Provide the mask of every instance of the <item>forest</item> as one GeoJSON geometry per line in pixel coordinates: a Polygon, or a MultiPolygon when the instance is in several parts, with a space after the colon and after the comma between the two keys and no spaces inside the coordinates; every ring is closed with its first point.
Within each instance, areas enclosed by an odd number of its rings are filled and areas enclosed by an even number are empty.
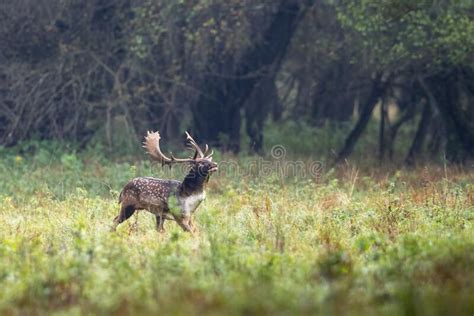
{"type": "Polygon", "coordinates": [[[241,150],[243,137],[247,138],[248,151],[259,153],[263,151],[265,122],[294,122],[309,127],[331,126],[335,131],[344,130],[344,141],[329,158],[340,162],[349,157],[368,124],[375,110],[379,118],[377,134],[379,159],[399,159],[411,164],[424,155],[430,157],[443,153],[449,161],[464,161],[472,156],[474,147],[473,70],[474,27],[472,22],[473,8],[471,1],[257,1],[49,1],[20,0],[1,4],[0,103],[0,143],[6,148],[31,139],[69,141],[83,147],[95,140],[111,151],[123,148],[134,152],[146,129],[158,128],[165,137],[178,142],[184,129],[189,129],[201,141],[235,153],[241,150]],[[399,140],[398,133],[406,125],[411,125],[413,132],[399,140]],[[410,144],[401,153],[394,150],[398,140],[410,144]]]}
{"type": "Polygon", "coordinates": [[[474,5],[470,0],[100,0],[18,0],[0,1],[0,226],[0,314],[299,314],[443,315],[449,312],[461,315],[474,314],[474,5]],[[189,233],[177,218],[166,222],[164,232],[156,232],[153,216],[146,211],[135,212],[113,232],[108,231],[123,204],[123,189],[132,178],[147,177],[182,180],[199,159],[210,160],[220,168],[206,179],[207,198],[193,215],[196,231],[189,233]],[[191,139],[201,146],[186,163],[175,162],[185,156],[191,139]],[[147,146],[145,135],[158,142],[147,146]]]}

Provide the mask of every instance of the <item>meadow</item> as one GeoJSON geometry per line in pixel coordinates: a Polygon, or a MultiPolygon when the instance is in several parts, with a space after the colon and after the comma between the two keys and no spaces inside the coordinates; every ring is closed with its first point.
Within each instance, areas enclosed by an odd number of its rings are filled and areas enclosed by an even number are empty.
{"type": "MultiPolygon", "coordinates": [[[[30,144],[32,148],[0,149],[0,314],[192,314],[285,314],[454,315],[472,315],[474,310],[474,173],[471,167],[448,166],[436,164],[410,169],[383,166],[368,167],[345,164],[332,169],[323,165],[318,174],[284,175],[277,169],[270,169],[261,175],[257,169],[247,168],[257,157],[238,157],[216,154],[216,161],[230,161],[249,172],[231,173],[222,169],[210,179],[206,201],[198,209],[195,220],[199,231],[194,236],[184,232],[172,221],[165,224],[166,232],[159,234],[155,229],[154,216],[141,211],[111,234],[108,229],[118,211],[117,196],[124,184],[135,176],[154,176],[181,179],[184,174],[182,170],[168,170],[149,163],[144,157],[111,159],[92,151],[77,153],[73,150],[30,144]]],[[[303,162],[308,167],[311,160],[308,156],[303,162]]]]}

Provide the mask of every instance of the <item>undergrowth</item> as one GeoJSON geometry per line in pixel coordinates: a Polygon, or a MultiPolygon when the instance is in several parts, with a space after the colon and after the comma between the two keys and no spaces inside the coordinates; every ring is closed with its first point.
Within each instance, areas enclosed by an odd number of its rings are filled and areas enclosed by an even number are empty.
{"type": "MultiPolygon", "coordinates": [[[[136,176],[183,177],[183,170],[167,170],[140,160],[111,160],[92,151],[79,153],[52,145],[48,147],[4,150],[0,154],[0,314],[40,314],[61,313],[75,314],[144,313],[175,314],[380,314],[471,315],[474,311],[474,174],[470,168],[430,166],[413,170],[358,168],[347,165],[315,174],[286,176],[273,169],[262,174],[256,169],[246,173],[220,171],[210,179],[207,199],[198,210],[194,219],[200,231],[194,236],[185,233],[173,222],[165,222],[166,233],[156,233],[153,215],[141,211],[111,234],[108,230],[118,210],[117,195],[127,181],[136,176]]],[[[232,161],[244,170],[257,157],[231,157],[217,153],[219,162],[232,161]]]]}

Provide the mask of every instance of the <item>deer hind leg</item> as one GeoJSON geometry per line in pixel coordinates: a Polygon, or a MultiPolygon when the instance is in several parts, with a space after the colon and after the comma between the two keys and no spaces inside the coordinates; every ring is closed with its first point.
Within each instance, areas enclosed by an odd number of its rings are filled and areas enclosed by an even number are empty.
{"type": "Polygon", "coordinates": [[[159,209],[155,209],[153,213],[155,214],[156,220],[156,228],[159,233],[160,231],[160,233],[165,231],[164,227],[164,223],[166,218],[165,213],[164,215],[163,210],[159,209]]]}
{"type": "Polygon", "coordinates": [[[122,205],[119,215],[114,218],[113,224],[111,228],[112,231],[115,231],[117,226],[129,218],[133,215],[136,209],[135,208],[133,205],[128,205],[126,206],[122,205]]]}

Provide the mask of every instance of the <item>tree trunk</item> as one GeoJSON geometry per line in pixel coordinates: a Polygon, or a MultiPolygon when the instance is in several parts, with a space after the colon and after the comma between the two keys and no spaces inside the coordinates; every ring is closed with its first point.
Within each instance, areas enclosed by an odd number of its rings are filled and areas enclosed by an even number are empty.
{"type": "Polygon", "coordinates": [[[389,159],[393,161],[394,151],[394,146],[396,137],[401,126],[408,121],[411,120],[414,115],[415,105],[404,106],[404,111],[401,117],[391,126],[390,127],[389,132],[388,151],[389,159]]]}
{"type": "Polygon", "coordinates": [[[222,145],[222,139],[228,139],[228,147],[231,151],[238,152],[240,148],[240,129],[241,123],[240,110],[260,78],[255,75],[258,71],[267,70],[274,64],[279,62],[284,55],[299,21],[302,4],[298,0],[282,1],[268,28],[264,31],[264,35],[261,42],[255,44],[245,53],[238,64],[234,65],[229,62],[224,62],[220,68],[224,70],[233,69],[233,72],[224,76],[207,75],[203,80],[204,84],[201,89],[202,93],[196,103],[192,108],[195,133],[200,140],[215,145],[222,145]]]}
{"type": "Polygon", "coordinates": [[[375,106],[381,97],[382,97],[385,90],[385,83],[383,83],[381,79],[381,75],[379,74],[374,78],[372,82],[372,86],[370,94],[363,108],[359,118],[355,126],[349,135],[346,139],[343,148],[339,152],[335,161],[335,163],[339,163],[345,160],[352,152],[359,138],[362,134],[366,127],[371,117],[371,115],[375,106]]]}
{"type": "Polygon", "coordinates": [[[412,166],[415,164],[415,159],[417,155],[421,152],[424,141],[430,124],[432,112],[431,114],[431,106],[428,101],[424,105],[421,118],[415,135],[407,156],[405,160],[405,164],[412,166]]]}
{"type": "Polygon", "coordinates": [[[259,84],[256,85],[251,95],[245,104],[244,110],[246,131],[250,139],[250,151],[254,153],[261,153],[263,149],[263,129],[265,120],[271,109],[275,107],[275,105],[280,103],[273,76],[262,78],[259,84]]]}
{"type": "Polygon", "coordinates": [[[429,98],[431,103],[435,105],[442,117],[445,132],[446,144],[445,153],[448,160],[454,162],[463,162],[470,157],[474,157],[474,127],[472,122],[473,110],[472,102],[463,102],[460,97],[462,81],[459,72],[455,71],[448,74],[434,76],[426,80],[420,79],[420,83],[429,98]]]}
{"type": "Polygon", "coordinates": [[[349,121],[353,114],[355,100],[357,93],[357,89],[354,89],[353,76],[354,68],[349,59],[343,56],[339,60],[328,66],[319,79],[315,90],[312,96],[311,114],[313,121],[321,123],[327,120],[340,122],[349,121]]]}
{"type": "Polygon", "coordinates": [[[383,99],[380,105],[380,116],[379,137],[379,162],[382,162],[384,157],[385,151],[385,119],[387,115],[386,110],[386,103],[383,99]]]}

